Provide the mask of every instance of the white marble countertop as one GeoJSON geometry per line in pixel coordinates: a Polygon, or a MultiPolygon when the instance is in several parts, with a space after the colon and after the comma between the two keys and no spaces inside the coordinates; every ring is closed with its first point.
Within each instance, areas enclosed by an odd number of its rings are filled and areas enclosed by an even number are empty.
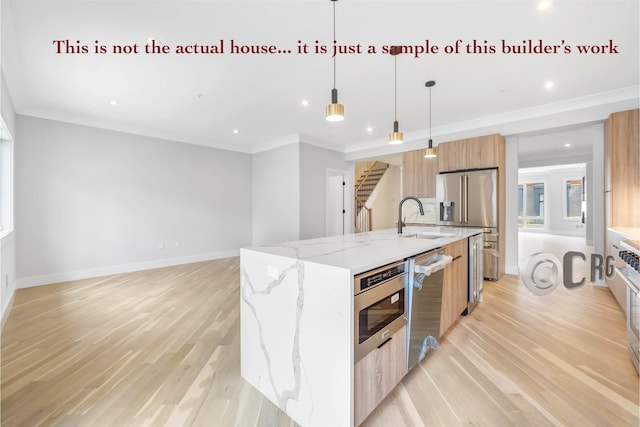
{"type": "Polygon", "coordinates": [[[402,259],[416,255],[483,232],[482,228],[460,227],[432,227],[408,226],[403,228],[403,235],[398,235],[396,228],[376,231],[289,242],[273,245],[265,245],[244,249],[262,253],[275,255],[302,260],[335,267],[349,269],[353,275],[402,259]],[[442,238],[428,239],[406,237],[415,233],[442,234],[442,238]]]}
{"type": "Polygon", "coordinates": [[[622,239],[640,240],[640,227],[609,227],[609,230],[613,231],[621,235],[622,239]]]}

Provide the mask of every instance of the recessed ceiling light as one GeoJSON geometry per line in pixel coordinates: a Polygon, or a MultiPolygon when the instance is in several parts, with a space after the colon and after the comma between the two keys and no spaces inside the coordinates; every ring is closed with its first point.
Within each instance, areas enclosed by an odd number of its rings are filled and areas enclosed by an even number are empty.
{"type": "Polygon", "coordinates": [[[305,99],[303,99],[301,103],[301,105],[305,107],[309,105],[309,102],[305,99]]]}
{"type": "Polygon", "coordinates": [[[548,9],[551,5],[552,1],[550,0],[539,0],[538,2],[537,9],[542,11],[548,9]]]}
{"type": "Polygon", "coordinates": [[[366,129],[368,133],[372,133],[373,132],[373,128],[370,126],[369,125],[366,129]]]}
{"type": "Polygon", "coordinates": [[[572,145],[569,143],[565,143],[564,146],[566,148],[568,148],[572,145]]]}
{"type": "Polygon", "coordinates": [[[553,89],[555,86],[554,82],[552,81],[547,81],[544,86],[547,90],[553,89]]]}
{"type": "Polygon", "coordinates": [[[111,100],[109,101],[110,105],[114,106],[118,105],[118,102],[115,100],[111,100]]]}
{"type": "Polygon", "coordinates": [[[234,129],[233,132],[234,134],[238,134],[239,132],[239,130],[238,129],[234,129]]]}

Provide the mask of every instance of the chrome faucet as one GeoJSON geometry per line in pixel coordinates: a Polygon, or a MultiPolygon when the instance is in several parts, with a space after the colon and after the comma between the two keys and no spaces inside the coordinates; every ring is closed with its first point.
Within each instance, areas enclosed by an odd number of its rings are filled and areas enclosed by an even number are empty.
{"type": "Polygon", "coordinates": [[[424,216],[424,212],[422,203],[419,199],[413,196],[407,196],[401,200],[399,204],[398,215],[398,234],[402,234],[403,221],[402,216],[402,207],[404,202],[410,199],[414,200],[418,203],[419,209],[421,215],[424,216]]]}

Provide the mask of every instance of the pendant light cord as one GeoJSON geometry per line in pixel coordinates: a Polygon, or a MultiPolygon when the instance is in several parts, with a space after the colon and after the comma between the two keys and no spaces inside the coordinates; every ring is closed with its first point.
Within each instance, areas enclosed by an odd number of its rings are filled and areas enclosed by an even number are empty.
{"type": "Polygon", "coordinates": [[[396,122],[397,120],[397,55],[395,55],[394,58],[394,118],[396,122]]]}
{"type": "Polygon", "coordinates": [[[432,118],[431,114],[432,110],[431,99],[431,87],[429,87],[429,140],[433,139],[432,138],[431,132],[432,124],[432,118]]]}
{"type": "MultiPolygon", "coordinates": [[[[336,36],[336,1],[338,0],[334,0],[332,1],[333,5],[333,36],[334,46],[335,48],[336,36]]],[[[333,70],[334,90],[336,87],[336,54],[334,54],[333,61],[333,70]]]]}

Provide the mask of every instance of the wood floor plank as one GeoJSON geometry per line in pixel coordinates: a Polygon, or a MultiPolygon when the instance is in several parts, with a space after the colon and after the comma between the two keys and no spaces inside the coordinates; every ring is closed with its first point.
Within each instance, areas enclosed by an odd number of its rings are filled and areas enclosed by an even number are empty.
{"type": "MultiPolygon", "coordinates": [[[[18,290],[4,329],[1,346],[1,426],[243,426],[295,426],[286,415],[240,378],[239,317],[239,259],[232,258],[18,290]]],[[[639,426],[638,377],[626,351],[625,319],[609,290],[588,285],[576,290],[559,288],[545,298],[532,295],[514,276],[505,276],[501,281],[485,283],[485,299],[469,316],[461,318],[443,339],[439,350],[432,351],[400,384],[364,422],[365,426],[563,426],[568,425],[639,426]]]]}

